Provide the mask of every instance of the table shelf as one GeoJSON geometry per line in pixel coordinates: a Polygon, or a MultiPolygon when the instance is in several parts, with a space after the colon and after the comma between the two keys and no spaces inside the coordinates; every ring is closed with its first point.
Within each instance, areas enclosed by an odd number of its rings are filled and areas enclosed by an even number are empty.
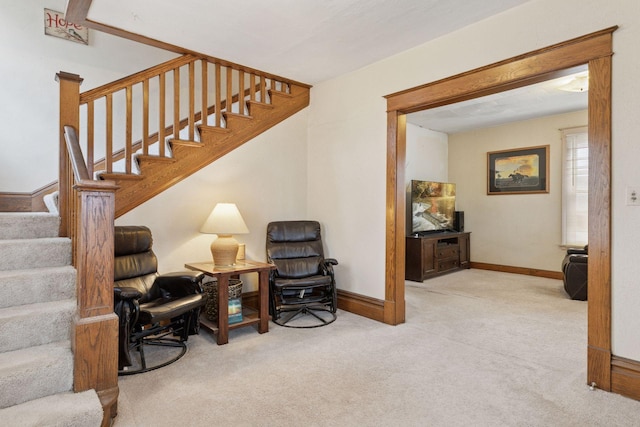
{"type": "MultiPolygon", "coordinates": [[[[243,306],[242,312],[243,320],[239,322],[232,324],[228,324],[228,329],[232,330],[247,326],[255,325],[259,324],[260,320],[258,311],[252,308],[243,306]]],[[[216,321],[213,321],[206,317],[206,316],[203,312],[200,317],[200,326],[213,333],[216,334],[218,333],[218,326],[216,321]]]]}

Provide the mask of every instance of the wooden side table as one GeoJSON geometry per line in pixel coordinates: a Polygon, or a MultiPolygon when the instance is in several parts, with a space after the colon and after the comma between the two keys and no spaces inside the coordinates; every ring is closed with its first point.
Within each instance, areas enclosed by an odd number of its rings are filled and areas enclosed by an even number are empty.
{"type": "Polygon", "coordinates": [[[217,279],[218,303],[218,317],[217,322],[212,322],[203,317],[201,321],[201,325],[216,334],[218,345],[228,343],[228,330],[257,324],[258,332],[262,334],[268,332],[269,324],[268,300],[269,296],[268,281],[269,270],[275,269],[274,265],[266,263],[248,260],[237,261],[234,266],[226,267],[219,267],[210,262],[186,263],[185,268],[196,271],[200,271],[206,275],[217,279]],[[228,311],[228,291],[229,279],[233,276],[253,272],[258,273],[259,278],[258,301],[259,307],[258,312],[251,312],[243,307],[243,321],[229,326],[228,311]]]}

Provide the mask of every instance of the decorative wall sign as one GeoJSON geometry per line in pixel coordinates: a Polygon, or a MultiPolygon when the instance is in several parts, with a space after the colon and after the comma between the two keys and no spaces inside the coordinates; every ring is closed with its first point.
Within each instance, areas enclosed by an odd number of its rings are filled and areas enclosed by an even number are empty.
{"type": "Polygon", "coordinates": [[[549,193],[549,145],[491,152],[487,152],[488,170],[488,182],[487,195],[499,194],[549,193]]]}
{"type": "Polygon", "coordinates": [[[44,24],[45,34],[88,45],[89,43],[88,32],[88,28],[68,22],[64,19],[64,15],[65,14],[44,8],[44,24]]]}

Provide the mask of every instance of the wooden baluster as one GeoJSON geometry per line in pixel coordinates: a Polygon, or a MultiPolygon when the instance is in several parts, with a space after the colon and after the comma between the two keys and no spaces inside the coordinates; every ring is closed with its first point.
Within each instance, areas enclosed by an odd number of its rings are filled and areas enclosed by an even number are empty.
{"type": "MultiPolygon", "coordinates": [[[[133,122],[132,117],[132,86],[130,85],[126,87],[126,118],[125,141],[125,148],[124,152],[125,158],[125,174],[132,174],[132,167],[131,163],[132,159],[132,126],[133,122]]],[[[108,155],[112,155],[112,153],[108,153],[108,155]]]]}
{"type": "Polygon", "coordinates": [[[238,94],[239,110],[239,114],[245,114],[244,90],[244,81],[245,79],[243,70],[239,70],[239,83],[238,94]]]}
{"type": "Polygon", "coordinates": [[[189,140],[193,141],[194,139],[195,106],[195,62],[193,61],[189,63],[189,107],[188,126],[188,130],[189,140]]]}
{"type": "Polygon", "coordinates": [[[219,63],[215,63],[215,93],[216,97],[215,102],[215,126],[220,127],[221,125],[221,67],[219,63]]]}
{"type": "Polygon", "coordinates": [[[149,80],[145,79],[143,82],[143,107],[142,140],[142,151],[143,155],[147,155],[149,152],[148,148],[149,142],[149,80]]]}
{"type": "Polygon", "coordinates": [[[256,89],[255,91],[256,84],[256,80],[255,82],[256,77],[255,74],[251,73],[250,76],[250,89],[249,87],[250,93],[250,101],[256,101],[256,89]]]}
{"type": "Polygon", "coordinates": [[[208,124],[208,63],[206,60],[200,60],[201,64],[202,80],[201,87],[202,85],[201,99],[202,97],[201,121],[203,125],[207,126],[208,124]]]}
{"type": "Polygon", "coordinates": [[[158,133],[159,153],[160,157],[165,157],[165,116],[166,112],[165,85],[166,84],[165,73],[161,73],[159,76],[159,121],[158,119],[159,127],[158,133]]]}
{"type": "Polygon", "coordinates": [[[89,176],[92,178],[94,174],[94,136],[95,132],[94,123],[94,102],[90,100],[87,104],[87,166],[89,176]]]}
{"type": "Polygon", "coordinates": [[[260,76],[260,90],[259,88],[260,94],[260,102],[265,103],[266,103],[266,83],[265,78],[264,76],[260,76]]]}
{"type": "Polygon", "coordinates": [[[105,168],[107,173],[111,173],[113,170],[113,98],[111,93],[106,95],[106,136],[105,159],[105,168]]]}
{"type": "Polygon", "coordinates": [[[233,81],[232,74],[233,69],[227,65],[226,70],[226,111],[228,112],[232,112],[233,97],[232,86],[233,81]]]}
{"type": "Polygon", "coordinates": [[[173,131],[174,139],[179,139],[180,123],[180,68],[173,69],[174,77],[174,100],[173,112],[174,118],[173,131]]]}

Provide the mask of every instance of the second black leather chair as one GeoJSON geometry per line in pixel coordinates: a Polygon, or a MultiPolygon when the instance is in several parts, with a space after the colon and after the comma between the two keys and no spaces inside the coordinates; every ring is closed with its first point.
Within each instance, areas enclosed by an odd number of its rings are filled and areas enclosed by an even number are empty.
{"type": "Polygon", "coordinates": [[[337,293],[333,269],[338,263],[334,258],[324,258],[320,224],[316,221],[280,221],[268,223],[266,245],[268,262],[275,264],[276,269],[271,272],[269,281],[270,291],[270,310],[273,322],[282,326],[307,328],[323,326],[336,320],[337,300],[337,293]],[[297,324],[291,320],[306,314],[310,315],[318,322],[297,324]]]}

